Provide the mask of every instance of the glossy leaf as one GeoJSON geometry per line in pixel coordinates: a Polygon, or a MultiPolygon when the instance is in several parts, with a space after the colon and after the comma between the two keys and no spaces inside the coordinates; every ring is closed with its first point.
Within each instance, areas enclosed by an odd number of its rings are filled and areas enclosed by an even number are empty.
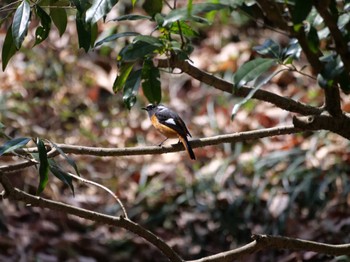
{"type": "Polygon", "coordinates": [[[29,138],[23,137],[19,137],[21,138],[15,138],[10,140],[0,147],[0,156],[8,152],[14,151],[15,150],[19,148],[21,148],[27,144],[31,139],[29,138]]]}
{"type": "Polygon", "coordinates": [[[189,11],[188,7],[186,7],[175,9],[169,12],[169,14],[165,17],[163,26],[172,23],[176,21],[188,20],[192,20],[192,16],[202,13],[208,13],[208,12],[221,10],[230,7],[229,5],[210,3],[200,3],[198,4],[194,4],[192,5],[192,9],[190,9],[191,13],[189,13],[189,11]]]}
{"type": "Polygon", "coordinates": [[[152,61],[148,60],[147,59],[144,63],[142,70],[142,81],[143,79],[142,86],[143,92],[146,97],[150,103],[153,103],[158,104],[161,100],[161,90],[160,77],[160,73],[158,68],[154,67],[152,61]]]}
{"type": "Polygon", "coordinates": [[[37,142],[37,146],[39,155],[39,163],[40,161],[39,169],[39,183],[36,194],[39,195],[45,188],[48,182],[49,163],[48,160],[46,148],[44,142],[40,139],[38,138],[36,144],[37,142]]]}
{"type": "Polygon", "coordinates": [[[273,58],[280,59],[281,57],[281,48],[279,44],[274,41],[270,39],[267,39],[262,45],[254,47],[253,49],[262,55],[266,55],[273,58]]]}
{"type": "Polygon", "coordinates": [[[283,50],[283,59],[288,59],[286,58],[290,57],[293,59],[299,59],[301,54],[301,50],[302,50],[297,39],[291,39],[288,46],[284,49],[283,50]]]}
{"type": "Polygon", "coordinates": [[[94,0],[92,1],[92,5],[86,12],[86,23],[95,23],[103,17],[107,15],[114,6],[115,5],[117,4],[118,0],[94,0]]]}
{"type": "Polygon", "coordinates": [[[129,75],[131,72],[134,65],[133,63],[123,63],[119,70],[119,73],[113,85],[113,91],[116,93],[121,90],[122,90],[124,86],[127,79],[128,79],[129,75]]]}
{"type": "Polygon", "coordinates": [[[104,43],[113,41],[118,39],[122,37],[137,36],[139,35],[139,33],[133,32],[122,32],[124,33],[120,33],[109,35],[111,36],[106,37],[99,41],[95,44],[95,47],[97,47],[103,44],[104,43]]]}
{"type": "Polygon", "coordinates": [[[9,61],[14,55],[17,51],[17,49],[13,39],[12,32],[12,27],[11,25],[7,31],[3,45],[2,50],[2,70],[4,71],[9,61]]]}
{"type": "Polygon", "coordinates": [[[142,70],[140,68],[139,70],[131,72],[128,78],[125,83],[123,91],[123,99],[124,103],[127,107],[129,110],[136,102],[136,96],[139,90],[140,85],[141,81],[141,74],[142,70]]]}
{"type": "Polygon", "coordinates": [[[72,182],[73,180],[69,173],[63,170],[53,159],[49,159],[48,161],[49,165],[49,169],[52,174],[64,183],[69,186],[74,196],[74,187],[72,182]]]}
{"type": "Polygon", "coordinates": [[[312,8],[312,1],[304,0],[295,0],[295,4],[294,8],[292,12],[292,20],[294,24],[300,24],[306,19],[312,8]]]}
{"type": "Polygon", "coordinates": [[[59,152],[61,156],[63,156],[65,160],[69,163],[69,165],[73,167],[77,175],[80,176],[80,174],[77,166],[74,160],[71,158],[65,153],[63,151],[60,147],[51,141],[49,141],[52,146],[59,152]]]}
{"type": "Polygon", "coordinates": [[[239,88],[243,86],[245,84],[257,78],[264,73],[269,70],[272,66],[276,64],[276,60],[275,59],[265,58],[258,58],[256,59],[248,62],[244,64],[238,69],[233,78],[233,83],[235,88],[239,88]]]}
{"type": "Polygon", "coordinates": [[[25,37],[27,35],[31,12],[30,5],[27,0],[23,0],[21,4],[18,7],[14,15],[12,26],[12,34],[16,48],[18,49],[20,48],[25,37]]]}
{"type": "Polygon", "coordinates": [[[51,19],[50,17],[40,6],[36,5],[36,12],[41,22],[41,26],[38,26],[35,33],[35,45],[39,44],[40,43],[45,40],[48,36],[51,28],[51,19]]]}
{"type": "Polygon", "coordinates": [[[52,20],[54,24],[57,28],[59,32],[59,34],[61,37],[66,30],[67,26],[67,14],[65,9],[61,8],[53,8],[51,9],[50,10],[50,15],[52,20]]]}

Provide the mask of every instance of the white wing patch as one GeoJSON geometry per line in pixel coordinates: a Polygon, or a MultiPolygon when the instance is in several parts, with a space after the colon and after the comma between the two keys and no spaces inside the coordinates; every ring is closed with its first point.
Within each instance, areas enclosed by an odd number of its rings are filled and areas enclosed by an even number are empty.
{"type": "Polygon", "coordinates": [[[172,118],[170,118],[165,121],[165,122],[172,125],[176,125],[175,120],[172,118]]]}

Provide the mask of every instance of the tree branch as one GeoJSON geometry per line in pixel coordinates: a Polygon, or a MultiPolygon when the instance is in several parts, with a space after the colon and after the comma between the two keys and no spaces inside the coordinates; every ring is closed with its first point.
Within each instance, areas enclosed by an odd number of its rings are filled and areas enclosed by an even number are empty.
{"type": "Polygon", "coordinates": [[[19,189],[13,187],[8,179],[5,175],[0,173],[0,182],[3,186],[5,190],[5,196],[11,200],[20,201],[30,205],[66,213],[97,222],[109,225],[123,228],[145,239],[147,242],[152,244],[164,254],[170,261],[179,262],[183,261],[176,252],[161,239],[135,222],[123,217],[116,217],[107,215],[76,207],[55,201],[31,195],[19,189]]]}
{"type": "Polygon", "coordinates": [[[339,17],[335,17],[330,13],[329,8],[329,1],[317,1],[313,1],[315,7],[317,11],[323,19],[323,20],[325,24],[329,29],[330,33],[333,38],[336,49],[340,56],[345,68],[347,72],[350,72],[350,53],[349,53],[347,44],[348,42],[343,36],[337,24],[337,21],[339,17]]]}
{"type": "MultiPolygon", "coordinates": [[[[178,262],[184,262],[184,260],[169,246],[161,239],[135,222],[123,217],[115,217],[72,206],[55,201],[31,195],[18,189],[13,187],[8,179],[4,174],[0,174],[0,182],[3,186],[5,190],[5,197],[15,201],[21,201],[30,205],[66,213],[97,222],[117,227],[123,228],[145,239],[149,243],[153,244],[157,248],[171,261],[178,262]]],[[[303,251],[311,251],[331,255],[350,255],[350,244],[334,245],[321,243],[299,239],[295,239],[286,237],[265,235],[252,235],[253,241],[246,245],[236,249],[188,262],[227,262],[241,258],[246,255],[262,250],[273,249],[283,249],[303,251]]]]}
{"type": "MultiPolygon", "coordinates": [[[[246,87],[242,87],[234,91],[233,87],[232,83],[226,81],[213,75],[203,71],[196,67],[192,65],[187,61],[178,59],[175,55],[169,59],[160,59],[155,62],[157,67],[164,68],[168,68],[169,66],[172,68],[177,68],[181,70],[196,79],[206,84],[222,91],[227,92],[231,94],[234,92],[234,95],[238,97],[245,97],[251,92],[252,88],[246,87]]],[[[265,90],[259,89],[253,96],[253,98],[273,104],[280,108],[290,112],[298,113],[304,115],[320,114],[323,109],[310,106],[299,102],[292,99],[280,96],[265,90]]]]}
{"type": "MultiPolygon", "coordinates": [[[[142,155],[151,155],[175,152],[183,151],[185,147],[180,143],[160,147],[158,146],[137,147],[121,148],[106,148],[94,147],[78,146],[63,144],[56,144],[64,153],[108,157],[142,155]]],[[[273,136],[291,134],[300,132],[300,128],[296,128],[292,125],[287,126],[277,127],[250,131],[214,136],[214,137],[203,138],[191,140],[190,143],[193,148],[198,148],[226,143],[232,143],[263,138],[273,136]]],[[[11,172],[28,167],[34,164],[30,161],[23,162],[7,165],[0,166],[0,172],[11,172]]],[[[53,157],[59,154],[53,147],[48,156],[53,157]]]]}

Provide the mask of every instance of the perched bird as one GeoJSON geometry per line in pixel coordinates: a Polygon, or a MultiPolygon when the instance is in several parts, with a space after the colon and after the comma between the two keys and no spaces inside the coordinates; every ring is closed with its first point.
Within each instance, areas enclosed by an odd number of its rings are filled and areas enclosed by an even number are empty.
{"type": "Polygon", "coordinates": [[[177,113],[163,105],[157,105],[149,104],[148,106],[142,109],[147,111],[150,118],[153,126],[165,136],[167,137],[163,142],[170,138],[177,138],[181,141],[188,153],[191,159],[194,160],[196,159],[195,155],[188,141],[187,136],[192,137],[186,126],[184,122],[177,113]]]}

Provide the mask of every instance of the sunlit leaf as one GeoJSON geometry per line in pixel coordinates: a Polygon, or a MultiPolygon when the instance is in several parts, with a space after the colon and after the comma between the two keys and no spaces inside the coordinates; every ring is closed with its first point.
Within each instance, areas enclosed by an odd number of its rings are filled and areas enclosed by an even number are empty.
{"type": "Polygon", "coordinates": [[[15,138],[7,142],[3,145],[0,148],[0,156],[8,152],[14,151],[15,150],[19,148],[21,148],[27,144],[31,139],[29,138],[23,137],[19,137],[21,138],[15,138]]]}
{"type": "Polygon", "coordinates": [[[115,5],[117,4],[118,0],[94,0],[92,1],[92,5],[86,12],[86,22],[89,23],[95,23],[103,17],[107,15],[114,6],[115,5]]]}
{"type": "Polygon", "coordinates": [[[257,58],[242,65],[237,71],[234,75],[233,80],[233,84],[235,88],[239,88],[241,87],[248,82],[258,78],[259,76],[269,70],[272,66],[276,64],[276,60],[275,59],[265,58],[257,58]]]}
{"type": "Polygon", "coordinates": [[[23,0],[21,4],[18,7],[14,15],[12,26],[12,34],[14,41],[15,45],[19,50],[25,37],[27,35],[30,18],[31,10],[30,5],[27,0],[23,0]]]}
{"type": "Polygon", "coordinates": [[[39,156],[39,163],[40,161],[39,170],[39,183],[36,194],[39,195],[45,188],[48,182],[48,178],[49,166],[46,148],[44,142],[40,139],[38,137],[37,141],[37,145],[39,156]]]}

